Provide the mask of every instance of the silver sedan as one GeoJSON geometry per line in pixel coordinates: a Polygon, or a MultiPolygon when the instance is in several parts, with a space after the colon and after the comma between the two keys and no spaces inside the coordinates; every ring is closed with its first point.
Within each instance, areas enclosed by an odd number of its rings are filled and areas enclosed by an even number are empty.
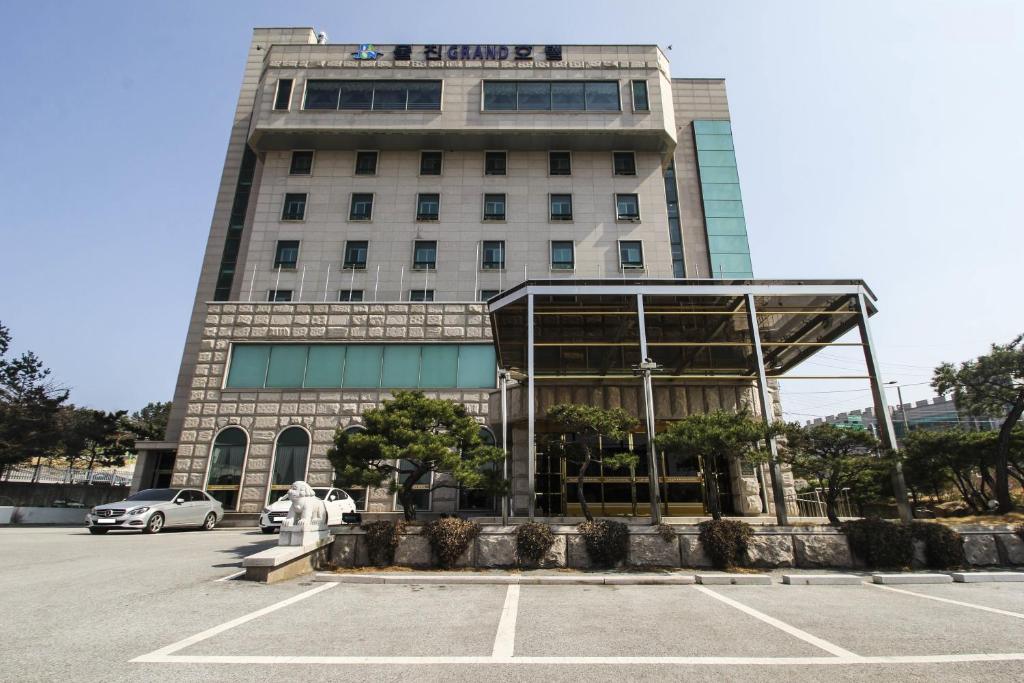
{"type": "Polygon", "coordinates": [[[143,490],[131,495],[123,501],[96,506],[86,516],[86,525],[92,534],[104,534],[113,529],[129,529],[140,530],[144,533],[157,533],[165,527],[196,527],[206,530],[212,529],[224,516],[223,505],[203,491],[192,489],[161,488],[143,490]]]}

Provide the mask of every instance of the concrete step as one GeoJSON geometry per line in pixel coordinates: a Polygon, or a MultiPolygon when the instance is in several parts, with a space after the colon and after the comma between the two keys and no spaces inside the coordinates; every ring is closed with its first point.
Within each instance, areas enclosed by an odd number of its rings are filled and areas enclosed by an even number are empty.
{"type": "Polygon", "coordinates": [[[852,585],[864,583],[864,578],[860,576],[847,574],[784,574],[782,578],[784,584],[793,585],[852,585]]]}
{"type": "Polygon", "coordinates": [[[695,583],[694,575],[678,574],[561,574],[539,575],[503,574],[446,574],[419,572],[357,573],[348,574],[344,573],[320,572],[314,576],[314,581],[356,584],[376,584],[487,585],[686,585],[695,583]]]}
{"type": "Polygon", "coordinates": [[[928,573],[907,572],[905,573],[876,573],[871,576],[874,583],[879,584],[899,585],[900,584],[930,584],[953,583],[953,577],[948,574],[928,573]]]}
{"type": "Polygon", "coordinates": [[[1024,572],[954,572],[952,575],[954,582],[967,583],[1000,582],[1024,582],[1024,572]]]}
{"type": "Polygon", "coordinates": [[[764,574],[740,574],[718,573],[698,573],[695,578],[699,584],[706,585],[771,585],[772,583],[770,575],[764,574]]]}

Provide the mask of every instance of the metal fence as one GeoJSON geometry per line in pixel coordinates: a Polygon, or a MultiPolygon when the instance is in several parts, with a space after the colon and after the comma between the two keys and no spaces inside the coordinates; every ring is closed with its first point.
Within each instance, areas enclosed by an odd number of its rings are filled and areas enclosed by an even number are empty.
{"type": "Polygon", "coordinates": [[[106,485],[115,486],[127,486],[131,484],[133,469],[95,469],[59,468],[41,464],[34,466],[30,465],[12,466],[5,467],[0,475],[0,481],[11,482],[74,484],[106,485]]]}
{"type": "MultiPolygon", "coordinates": [[[[786,496],[787,507],[791,509],[795,508],[799,517],[827,517],[827,508],[822,490],[816,489],[793,496],[786,496]]],[[[849,488],[844,488],[840,493],[836,503],[839,517],[854,517],[858,516],[848,496],[849,488]]]]}

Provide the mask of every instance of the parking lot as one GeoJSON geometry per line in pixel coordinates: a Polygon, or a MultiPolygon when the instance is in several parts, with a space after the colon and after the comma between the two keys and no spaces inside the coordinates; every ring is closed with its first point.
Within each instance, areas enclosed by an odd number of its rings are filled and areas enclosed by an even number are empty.
{"type": "Polygon", "coordinates": [[[1019,679],[1024,666],[1024,583],[896,586],[698,586],[396,585],[318,583],[305,579],[267,586],[232,579],[243,556],[276,541],[249,530],[228,530],[91,537],[83,529],[1,528],[0,539],[5,564],[0,580],[6,615],[0,624],[0,679],[5,681],[54,680],[273,680],[300,675],[315,679],[365,678],[369,680],[523,680],[748,679],[783,677],[788,680],[915,678],[961,680],[1019,679]]]}

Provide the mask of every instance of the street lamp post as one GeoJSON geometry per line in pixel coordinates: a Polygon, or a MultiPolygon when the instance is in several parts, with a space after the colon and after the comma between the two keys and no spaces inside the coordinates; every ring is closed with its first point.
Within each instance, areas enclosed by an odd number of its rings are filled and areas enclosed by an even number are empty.
{"type": "Polygon", "coordinates": [[[634,375],[642,376],[643,380],[647,429],[648,438],[647,443],[649,486],[649,493],[652,525],[658,525],[662,521],[658,483],[658,473],[655,440],[655,425],[653,392],[651,376],[653,372],[659,371],[663,368],[649,358],[645,358],[642,362],[632,367],[634,375]]]}
{"type": "Polygon", "coordinates": [[[900,406],[901,418],[904,428],[904,434],[903,438],[906,439],[909,434],[910,429],[904,402],[902,398],[901,385],[899,385],[897,381],[893,380],[885,383],[887,385],[895,386],[898,393],[898,398],[900,406]]]}

